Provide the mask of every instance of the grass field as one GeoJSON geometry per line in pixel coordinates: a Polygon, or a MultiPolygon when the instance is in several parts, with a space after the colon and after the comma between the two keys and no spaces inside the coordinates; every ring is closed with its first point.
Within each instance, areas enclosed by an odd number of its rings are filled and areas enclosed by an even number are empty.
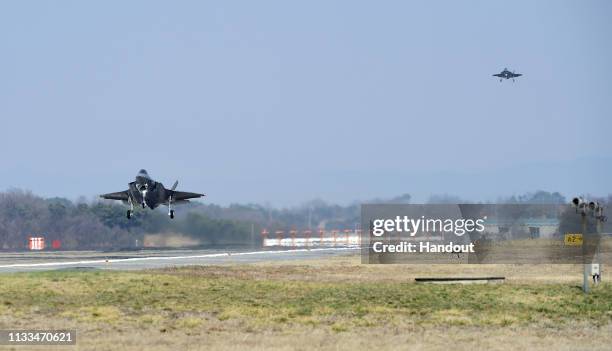
{"type": "Polygon", "coordinates": [[[612,346],[612,284],[603,283],[586,296],[580,291],[581,267],[564,265],[550,266],[470,265],[452,266],[398,265],[360,265],[358,257],[344,257],[322,261],[283,262],[234,266],[190,267],[140,272],[62,271],[0,275],[0,329],[39,328],[73,328],[78,330],[78,350],[112,350],[213,349],[235,350],[252,349],[331,349],[335,350],[378,349],[486,349],[609,350],[612,346]],[[509,278],[506,283],[491,285],[427,285],[413,283],[414,276],[446,276],[503,275],[509,278]]]}

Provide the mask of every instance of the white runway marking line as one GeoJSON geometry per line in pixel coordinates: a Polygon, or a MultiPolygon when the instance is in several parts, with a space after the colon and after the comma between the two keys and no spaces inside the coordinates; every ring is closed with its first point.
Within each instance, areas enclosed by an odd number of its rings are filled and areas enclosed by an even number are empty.
{"type": "Polygon", "coordinates": [[[98,260],[74,261],[40,263],[20,264],[0,265],[0,268],[13,268],[36,267],[62,266],[71,265],[103,264],[104,263],[124,263],[137,261],[154,260],[175,260],[188,259],[207,258],[224,257],[267,254],[277,254],[290,253],[307,252],[330,251],[335,251],[356,250],[360,248],[348,247],[342,248],[329,248],[307,249],[284,250],[280,251],[257,251],[251,252],[221,253],[200,255],[184,256],[152,257],[154,256],[144,257],[138,257],[122,259],[112,259],[108,260],[104,259],[98,260]]]}

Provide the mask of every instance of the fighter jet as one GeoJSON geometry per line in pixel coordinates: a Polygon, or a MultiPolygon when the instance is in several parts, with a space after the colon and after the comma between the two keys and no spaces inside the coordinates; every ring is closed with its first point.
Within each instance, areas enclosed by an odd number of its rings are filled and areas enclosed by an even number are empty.
{"type": "Polygon", "coordinates": [[[518,77],[523,75],[521,74],[517,74],[513,72],[511,72],[506,68],[504,68],[504,69],[501,73],[495,74],[492,75],[500,78],[500,83],[504,78],[507,79],[511,79],[514,81],[516,80],[513,78],[518,77]]]}
{"type": "Polygon", "coordinates": [[[154,209],[160,205],[164,205],[168,206],[168,214],[170,218],[174,218],[174,210],[173,205],[179,203],[187,203],[188,199],[201,197],[206,195],[197,193],[176,191],[178,181],[175,182],[171,189],[166,189],[162,183],[152,180],[145,169],[141,169],[136,176],[135,181],[128,183],[128,190],[100,195],[102,199],[119,200],[130,206],[126,215],[129,220],[134,212],[134,204],[136,203],[141,205],[143,209],[147,207],[154,209]]]}

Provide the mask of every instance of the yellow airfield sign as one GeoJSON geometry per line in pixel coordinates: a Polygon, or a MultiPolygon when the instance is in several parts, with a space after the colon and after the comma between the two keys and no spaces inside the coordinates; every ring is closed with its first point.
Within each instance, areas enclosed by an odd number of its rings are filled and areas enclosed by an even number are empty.
{"type": "Polygon", "coordinates": [[[583,244],[583,235],[580,233],[566,233],[564,241],[566,246],[582,246],[583,244]]]}

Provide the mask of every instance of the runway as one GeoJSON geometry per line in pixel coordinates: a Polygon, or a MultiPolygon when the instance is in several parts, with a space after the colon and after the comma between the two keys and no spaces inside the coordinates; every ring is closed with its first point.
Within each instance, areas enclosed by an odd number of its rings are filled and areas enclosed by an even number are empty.
{"type": "Polygon", "coordinates": [[[53,270],[72,269],[137,270],[192,265],[211,265],[249,263],[272,261],[315,259],[358,253],[359,248],[351,247],[336,247],[331,248],[296,249],[286,250],[241,251],[199,250],[153,250],[110,252],[84,251],[50,252],[36,252],[0,253],[0,273],[43,271],[53,270]]]}

